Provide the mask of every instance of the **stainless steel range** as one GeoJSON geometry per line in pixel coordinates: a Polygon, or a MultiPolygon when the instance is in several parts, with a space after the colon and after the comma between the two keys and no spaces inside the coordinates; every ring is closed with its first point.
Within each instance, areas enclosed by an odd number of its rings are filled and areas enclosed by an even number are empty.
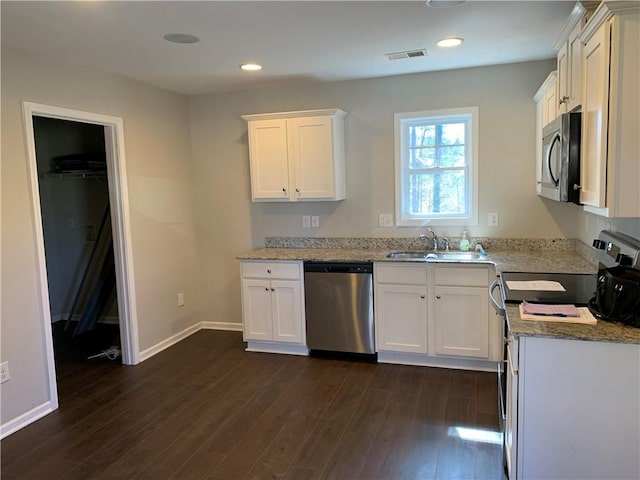
{"type": "MultiPolygon", "coordinates": [[[[505,345],[509,337],[509,327],[506,321],[505,303],[520,303],[525,300],[529,302],[548,303],[568,303],[580,306],[590,305],[596,297],[596,292],[601,280],[603,269],[619,266],[631,267],[640,271],[640,240],[636,239],[624,234],[603,230],[593,242],[593,247],[598,250],[598,273],[588,274],[513,272],[502,272],[500,277],[490,288],[490,299],[496,309],[505,319],[504,325],[505,345]],[[507,282],[516,281],[537,281],[539,280],[550,280],[558,282],[564,287],[566,291],[524,290],[509,289],[507,282]],[[501,299],[493,298],[493,291],[500,286],[501,299]]],[[[506,443],[507,437],[505,429],[507,421],[506,408],[506,399],[509,377],[514,375],[510,369],[510,358],[509,349],[505,347],[503,364],[499,364],[498,372],[500,392],[499,397],[500,408],[502,413],[501,420],[506,443]]],[[[506,463],[508,455],[504,455],[506,463]]],[[[505,442],[505,453],[507,447],[505,442]]]]}

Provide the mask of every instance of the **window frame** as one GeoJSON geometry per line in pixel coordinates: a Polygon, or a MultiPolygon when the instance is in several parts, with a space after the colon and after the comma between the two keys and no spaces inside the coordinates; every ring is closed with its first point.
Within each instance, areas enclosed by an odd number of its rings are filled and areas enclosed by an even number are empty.
{"type": "Polygon", "coordinates": [[[423,226],[427,224],[435,226],[473,226],[478,225],[478,134],[479,127],[478,107],[459,108],[398,113],[394,114],[395,134],[395,180],[396,226],[423,226]],[[420,216],[408,214],[406,206],[408,202],[408,177],[409,147],[407,143],[407,125],[423,119],[427,123],[453,123],[463,121],[468,122],[469,128],[465,129],[465,151],[466,163],[465,168],[469,176],[464,180],[467,193],[467,210],[463,215],[455,216],[420,216]]]}

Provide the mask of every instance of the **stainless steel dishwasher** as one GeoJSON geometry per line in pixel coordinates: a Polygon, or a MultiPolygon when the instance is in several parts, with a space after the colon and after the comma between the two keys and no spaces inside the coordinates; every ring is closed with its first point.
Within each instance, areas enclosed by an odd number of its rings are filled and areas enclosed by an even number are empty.
{"type": "Polygon", "coordinates": [[[310,351],[340,352],[362,354],[375,354],[373,303],[373,267],[371,263],[305,262],[304,268],[305,302],[307,342],[310,351]]]}

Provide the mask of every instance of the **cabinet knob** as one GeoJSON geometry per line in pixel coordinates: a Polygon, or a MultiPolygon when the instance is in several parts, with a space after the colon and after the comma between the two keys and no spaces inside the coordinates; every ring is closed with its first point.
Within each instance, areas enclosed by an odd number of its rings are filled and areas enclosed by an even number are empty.
{"type": "Polygon", "coordinates": [[[274,292],[275,290],[275,288],[273,287],[271,287],[271,291],[274,292]]]}
{"type": "Polygon", "coordinates": [[[436,295],[436,299],[440,299],[442,297],[440,295],[436,295]]]}
{"type": "Polygon", "coordinates": [[[300,192],[299,188],[296,188],[295,190],[297,194],[300,194],[300,192]]]}
{"type": "Polygon", "coordinates": [[[573,186],[573,190],[576,191],[580,189],[581,189],[581,185],[574,184],[573,186]]]}
{"type": "Polygon", "coordinates": [[[286,188],[282,188],[282,191],[286,194],[287,191],[286,188]]]}
{"type": "Polygon", "coordinates": [[[565,103],[569,100],[569,97],[567,96],[562,96],[561,100],[559,102],[560,106],[561,105],[565,103]]]}
{"type": "Polygon", "coordinates": [[[267,269],[267,273],[271,274],[271,272],[272,274],[271,269],[267,269]]]}
{"type": "Polygon", "coordinates": [[[269,289],[268,287],[267,287],[265,287],[265,291],[267,291],[268,293],[269,289]]]}
{"type": "Polygon", "coordinates": [[[425,294],[420,294],[420,298],[423,299],[425,298],[425,294]]]}

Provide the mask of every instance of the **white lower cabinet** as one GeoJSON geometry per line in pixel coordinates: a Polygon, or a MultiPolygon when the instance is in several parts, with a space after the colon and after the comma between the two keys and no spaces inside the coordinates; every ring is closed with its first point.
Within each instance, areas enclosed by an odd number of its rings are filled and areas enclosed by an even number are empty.
{"type": "Polygon", "coordinates": [[[435,351],[437,355],[452,355],[487,359],[489,354],[489,316],[487,288],[482,287],[435,286],[434,324],[435,330],[435,351]]]}
{"type": "Polygon", "coordinates": [[[377,265],[373,275],[376,280],[375,300],[376,338],[377,352],[398,352],[427,354],[427,274],[424,266],[401,265],[377,265]]]}
{"type": "Polygon", "coordinates": [[[468,357],[496,361],[500,359],[500,349],[494,352],[490,347],[490,342],[494,345],[499,342],[501,331],[499,320],[494,312],[490,309],[488,297],[491,269],[484,266],[434,264],[430,271],[430,278],[433,285],[432,304],[432,320],[433,336],[432,349],[435,355],[468,357]],[[495,337],[495,341],[490,341],[495,337]]]}
{"type": "Polygon", "coordinates": [[[379,362],[412,364],[484,370],[496,370],[497,362],[501,358],[502,330],[500,319],[490,309],[488,298],[488,285],[493,268],[485,265],[432,264],[377,263],[374,266],[375,294],[376,343],[379,362]]]}
{"type": "Polygon", "coordinates": [[[242,309],[244,338],[248,345],[247,350],[300,354],[307,354],[304,320],[304,298],[302,262],[246,262],[241,262],[242,276],[242,309]]]}
{"type": "Polygon", "coordinates": [[[518,349],[512,350],[515,373],[507,391],[507,429],[507,458],[511,479],[640,479],[640,464],[638,457],[640,444],[640,345],[603,342],[520,336],[518,349]]]}

